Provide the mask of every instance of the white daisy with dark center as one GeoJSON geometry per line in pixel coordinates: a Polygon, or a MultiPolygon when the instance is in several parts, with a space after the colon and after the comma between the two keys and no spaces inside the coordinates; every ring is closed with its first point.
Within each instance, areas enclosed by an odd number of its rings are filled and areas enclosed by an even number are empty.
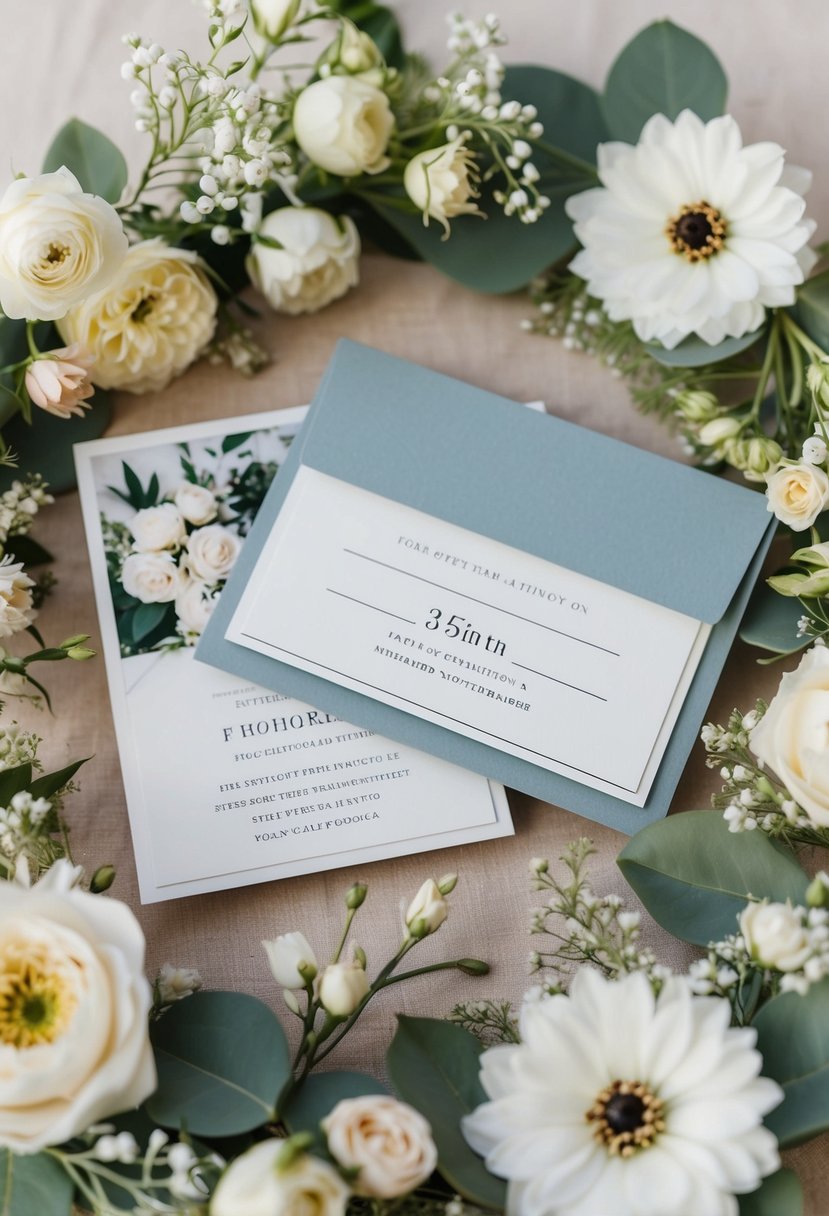
{"type": "Polygon", "coordinates": [[[638,337],[672,348],[692,333],[711,345],[755,331],[762,324],[766,309],[794,304],[796,288],[814,266],[817,255],[807,246],[816,224],[805,216],[804,195],[812,181],[809,172],[785,164],[784,149],[770,141],[745,146],[735,119],[727,115],[705,122],[687,109],[673,122],[658,113],[647,122],[636,145],[615,142],[598,145],[598,174],[602,185],[568,198],[566,209],[582,247],[569,268],[586,281],[589,293],[601,300],[612,321],[631,320],[638,337]]]}
{"type": "Polygon", "coordinates": [[[694,996],[684,978],[669,978],[656,997],[645,975],[635,974],[613,983],[586,966],[575,975],[569,994],[525,1003],[521,1013],[521,1044],[493,1046],[481,1055],[481,1081],[489,1100],[462,1121],[465,1138],[495,1175],[508,1179],[508,1216],[738,1216],[738,1195],[752,1191],[779,1166],[778,1142],[762,1124],[763,1116],[780,1102],[783,1092],[776,1083],[759,1075],[762,1065],[753,1028],[731,1028],[729,1002],[719,998],[694,996]]]}

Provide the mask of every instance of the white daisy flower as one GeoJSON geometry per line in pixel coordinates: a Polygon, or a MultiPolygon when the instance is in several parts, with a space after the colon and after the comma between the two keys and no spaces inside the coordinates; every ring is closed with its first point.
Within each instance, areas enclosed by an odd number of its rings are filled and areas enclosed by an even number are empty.
{"type": "Polygon", "coordinates": [[[706,123],[687,109],[673,123],[660,113],[648,120],[636,146],[616,142],[598,145],[598,171],[602,186],[571,197],[565,207],[583,248],[569,265],[575,274],[586,280],[590,294],[601,299],[611,320],[630,320],[642,341],[658,341],[670,350],[691,333],[713,345],[753,331],[762,324],[765,308],[792,305],[796,289],[816,262],[816,254],[806,246],[816,224],[804,216],[804,195],[812,181],[808,171],[784,164],[784,150],[772,141],[743,146],[740,130],[732,116],[722,116],[706,123]]]}
{"type": "Polygon", "coordinates": [[[668,978],[657,998],[641,972],[612,983],[590,968],[577,972],[568,995],[556,995],[521,1008],[521,1044],[490,1047],[481,1057],[481,1082],[490,1099],[463,1120],[463,1134],[494,1174],[508,1179],[508,1213],[515,1216],[738,1216],[736,1194],[751,1192],[780,1165],[776,1139],[761,1123],[763,1115],[779,1103],[783,1092],[775,1082],[759,1076],[762,1062],[753,1028],[730,1028],[730,1005],[721,998],[693,996],[686,979],[668,978]]]}

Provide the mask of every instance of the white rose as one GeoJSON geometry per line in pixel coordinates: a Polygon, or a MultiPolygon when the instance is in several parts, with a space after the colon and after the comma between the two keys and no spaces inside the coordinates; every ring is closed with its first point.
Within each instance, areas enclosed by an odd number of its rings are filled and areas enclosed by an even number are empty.
{"type": "Polygon", "coordinates": [[[162,553],[135,553],[127,557],[122,568],[121,581],[126,592],[144,603],[163,603],[175,600],[181,583],[181,572],[170,552],[162,553]]]}
{"type": "Polygon", "coordinates": [[[205,525],[215,518],[218,512],[217,498],[209,488],[186,482],[180,485],[174,496],[175,504],[183,518],[189,523],[195,526],[205,525]]]}
{"type": "Polygon", "coordinates": [[[256,30],[264,37],[275,43],[298,18],[302,0],[250,0],[251,13],[256,30]]]}
{"type": "Polygon", "coordinates": [[[407,909],[405,916],[405,924],[411,936],[421,938],[436,931],[447,917],[449,906],[435,881],[430,879],[424,882],[407,909]]]}
{"type": "Polygon", "coordinates": [[[783,676],[776,694],[763,717],[750,733],[750,747],[757,757],[771,768],[812,822],[818,826],[829,826],[829,647],[815,646],[806,652],[796,670],[783,676]]]}
{"type": "Polygon", "coordinates": [[[342,1018],[350,1016],[368,993],[369,983],[365,970],[357,964],[332,963],[327,966],[320,977],[318,993],[319,999],[325,1010],[333,1016],[342,1018]]]}
{"type": "Polygon", "coordinates": [[[32,590],[35,584],[23,571],[23,565],[12,561],[8,553],[0,562],[0,638],[9,637],[28,628],[37,616],[37,610],[33,607],[32,590]]]}
{"type": "Polygon", "coordinates": [[[465,147],[463,135],[440,147],[422,152],[411,159],[405,167],[403,181],[407,194],[422,213],[425,226],[431,216],[442,223],[446,233],[450,232],[448,220],[463,214],[482,214],[472,200],[477,196],[470,178],[470,169],[474,162],[474,155],[465,147]]]}
{"type": "Polygon", "coordinates": [[[349,217],[334,218],[327,213],[314,208],[285,207],[272,212],[266,217],[255,235],[246,265],[251,281],[266,297],[275,310],[292,314],[316,311],[344,294],[359,281],[360,240],[356,227],[349,217]],[[258,234],[279,242],[279,249],[256,239],[258,234]]]}
{"type": "Polygon", "coordinates": [[[314,82],[300,93],[295,104],[293,119],[295,137],[300,147],[312,162],[331,173],[345,177],[382,172],[390,163],[385,151],[395,122],[386,95],[375,86],[357,77],[335,75],[314,82]]]}
{"type": "Polygon", "coordinates": [[[196,254],[187,250],[170,248],[159,238],[132,245],[115,277],[105,290],[97,292],[72,309],[57,325],[66,343],[76,342],[90,352],[95,362],[90,376],[97,386],[140,393],[162,389],[172,378],[185,370],[202,352],[214,333],[217,299],[196,254]]]}
{"type": "Polygon", "coordinates": [[[340,1101],[321,1123],[327,1137],[329,1151],[341,1167],[360,1170],[353,1185],[357,1194],[389,1200],[407,1194],[427,1180],[436,1168],[438,1155],[429,1123],[413,1108],[391,1097],[378,1094],[340,1101]]]}
{"type": "Polygon", "coordinates": [[[139,510],[133,518],[129,526],[134,539],[134,548],[140,552],[154,552],[179,549],[186,540],[186,532],[184,520],[177,506],[169,503],[164,503],[160,505],[139,510]]]}
{"type": "Polygon", "coordinates": [[[309,1155],[303,1155],[286,1168],[279,1169],[279,1161],[284,1146],[278,1139],[268,1139],[257,1144],[234,1160],[221,1177],[210,1202],[210,1216],[344,1216],[350,1191],[334,1168],[325,1162],[309,1155]]]}
{"type": "Polygon", "coordinates": [[[74,175],[63,166],[59,171],[13,181],[0,199],[0,305],[7,317],[48,320],[58,319],[88,296],[104,288],[117,272],[128,250],[128,241],[117,213],[107,201],[84,192],[74,175]]]}
{"type": "Polygon", "coordinates": [[[751,956],[763,966],[785,972],[796,971],[802,967],[811,952],[808,933],[799,914],[787,903],[771,903],[765,901],[749,903],[740,916],[740,929],[751,956]]]}
{"type": "Polygon", "coordinates": [[[219,524],[212,524],[192,532],[187,541],[188,558],[187,563],[191,574],[207,583],[215,583],[228,577],[241,549],[241,543],[238,537],[227,528],[219,524]]]}
{"type": "Polygon", "coordinates": [[[811,464],[783,466],[767,478],[768,510],[774,513],[780,521],[796,531],[803,531],[810,527],[819,515],[829,504],[829,478],[823,469],[811,464]]]}
{"type": "Polygon", "coordinates": [[[142,1102],[155,1089],[156,1077],[148,1034],[148,1014],[152,999],[150,986],[143,974],[145,939],[131,911],[119,901],[82,892],[72,886],[78,872],[62,859],[31,889],[12,882],[0,882],[0,965],[3,999],[0,1009],[0,1145],[19,1153],[34,1153],[72,1138],[93,1124],[142,1102]]]}
{"type": "Polygon", "coordinates": [[[182,632],[186,635],[201,635],[205,628],[215,607],[216,595],[204,581],[182,578],[175,599],[175,609],[182,632]]]}
{"type": "Polygon", "coordinates": [[[313,950],[301,932],[291,932],[270,940],[264,940],[262,944],[267,954],[270,968],[275,980],[283,989],[297,990],[305,987],[306,982],[314,978],[318,967],[317,961],[313,950]],[[305,972],[305,978],[299,971],[300,966],[305,972]]]}

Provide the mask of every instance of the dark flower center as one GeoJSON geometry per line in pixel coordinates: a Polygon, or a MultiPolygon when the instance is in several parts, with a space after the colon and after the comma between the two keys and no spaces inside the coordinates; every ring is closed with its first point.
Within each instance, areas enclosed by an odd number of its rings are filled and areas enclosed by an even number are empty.
{"type": "Polygon", "coordinates": [[[663,1103],[643,1082],[616,1080],[598,1095],[593,1105],[586,1113],[586,1120],[594,1126],[594,1135],[607,1149],[610,1154],[626,1158],[654,1143],[659,1133],[665,1130],[663,1103]]]}
{"type": "Polygon", "coordinates": [[[726,224],[719,211],[703,200],[696,203],[683,206],[678,214],[670,220],[664,231],[674,251],[684,256],[691,262],[697,262],[709,258],[723,249],[727,230],[726,224]]]}
{"type": "Polygon", "coordinates": [[[641,1098],[633,1094],[615,1093],[605,1105],[605,1119],[613,1133],[631,1132],[643,1125],[643,1116],[646,1108],[641,1098]]]}
{"type": "Polygon", "coordinates": [[[149,315],[153,311],[153,307],[156,301],[156,296],[151,293],[141,299],[131,313],[131,318],[134,322],[139,323],[143,322],[149,315]]]}

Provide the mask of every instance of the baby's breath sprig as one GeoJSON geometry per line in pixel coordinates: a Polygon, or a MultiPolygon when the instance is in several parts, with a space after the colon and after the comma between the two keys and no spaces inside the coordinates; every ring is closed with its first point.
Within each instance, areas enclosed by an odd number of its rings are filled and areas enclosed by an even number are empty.
{"type": "Polygon", "coordinates": [[[513,1015],[511,1001],[482,1000],[459,1003],[453,1008],[448,1020],[461,1026],[476,1037],[486,1046],[496,1043],[518,1043],[520,1039],[518,1024],[513,1015]]]}

